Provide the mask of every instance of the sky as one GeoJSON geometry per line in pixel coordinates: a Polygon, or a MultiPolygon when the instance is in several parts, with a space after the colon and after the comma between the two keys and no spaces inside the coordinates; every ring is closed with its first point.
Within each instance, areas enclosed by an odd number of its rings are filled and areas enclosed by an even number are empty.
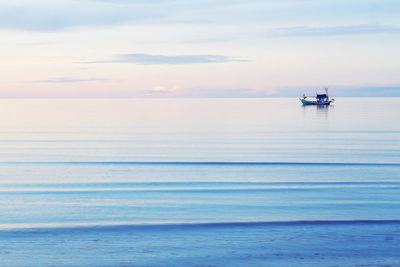
{"type": "Polygon", "coordinates": [[[168,0],[0,0],[0,98],[120,98],[175,97],[289,97],[315,93],[328,86],[333,96],[400,96],[400,0],[168,0]]]}

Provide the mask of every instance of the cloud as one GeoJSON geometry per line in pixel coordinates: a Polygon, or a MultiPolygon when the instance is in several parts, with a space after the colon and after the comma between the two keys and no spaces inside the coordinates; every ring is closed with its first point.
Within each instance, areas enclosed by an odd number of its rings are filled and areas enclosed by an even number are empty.
{"type": "Polygon", "coordinates": [[[175,86],[170,87],[166,86],[156,86],[151,89],[138,92],[134,97],[140,97],[175,98],[246,98],[267,97],[274,96],[276,92],[273,88],[263,88],[259,87],[249,88],[203,88],[197,87],[187,88],[175,86]]]}
{"type": "Polygon", "coordinates": [[[150,89],[152,90],[149,91],[156,92],[173,92],[179,89],[179,87],[177,86],[168,87],[166,86],[156,86],[150,89]]]}
{"type": "MultiPolygon", "coordinates": [[[[295,98],[300,96],[304,93],[307,95],[313,95],[317,92],[324,92],[325,85],[312,85],[308,86],[287,86],[267,87],[259,86],[244,88],[211,88],[197,87],[187,88],[175,86],[170,87],[166,86],[156,86],[149,90],[140,91],[135,94],[135,97],[152,98],[254,98],[277,97],[286,97],[295,98]]],[[[335,85],[329,86],[329,92],[332,97],[400,97],[400,85],[386,85],[361,84],[357,85],[335,85]]]]}
{"type": "Polygon", "coordinates": [[[124,54],[115,56],[113,59],[103,61],[83,62],[86,63],[134,63],[147,65],[168,64],[188,64],[211,63],[237,62],[244,62],[248,60],[246,60],[233,58],[225,56],[217,55],[182,55],[174,56],[158,55],[150,54],[138,53],[136,54],[124,54]]]}
{"type": "Polygon", "coordinates": [[[173,86],[167,86],[159,85],[153,87],[149,90],[140,91],[138,95],[138,96],[145,97],[156,97],[176,95],[177,92],[181,90],[183,90],[185,89],[175,85],[173,86]]]}
{"type": "MultiPolygon", "coordinates": [[[[243,24],[267,22],[289,18],[293,19],[304,16],[309,17],[309,11],[314,7],[316,0],[251,0],[247,1],[239,0],[149,0],[145,1],[125,0],[21,0],[4,1],[0,2],[0,28],[34,31],[58,31],[76,27],[87,27],[112,26],[124,24],[169,24],[173,25],[182,24],[218,24],[225,25],[230,23],[243,25],[243,24]],[[303,12],[298,12],[299,5],[309,7],[303,12]]],[[[346,3],[346,7],[350,4],[346,3]]]]}
{"type": "Polygon", "coordinates": [[[253,10],[258,10],[263,2],[259,0],[253,0],[248,3],[238,0],[213,0],[198,1],[192,0],[161,0],[141,1],[119,0],[86,0],[82,1],[74,0],[59,0],[55,1],[47,0],[38,0],[34,1],[24,0],[14,0],[12,1],[0,1],[0,28],[15,29],[33,31],[57,31],[75,27],[81,27],[92,26],[90,27],[121,25],[122,24],[160,24],[201,23],[220,22],[227,23],[228,20],[235,21],[241,17],[242,20],[254,17],[253,10]],[[231,11],[227,15],[226,11],[231,11]]]}
{"type": "MultiPolygon", "coordinates": [[[[343,0],[331,1],[309,0],[208,0],[149,0],[145,1],[127,0],[19,0],[6,1],[2,0],[0,4],[0,28],[34,31],[58,31],[76,27],[91,27],[112,26],[124,24],[136,25],[141,24],[168,24],[176,26],[178,24],[217,24],[222,25],[233,24],[237,26],[246,27],[250,33],[261,25],[300,25],[306,23],[317,25],[322,21],[331,24],[340,21],[350,23],[356,21],[370,22],[373,14],[373,21],[396,21],[400,6],[397,0],[381,0],[371,5],[370,1],[360,0],[347,1],[343,0]]],[[[303,26],[302,30],[309,33],[309,28],[303,26]]],[[[193,28],[194,33],[197,28],[193,28]]]]}
{"type": "Polygon", "coordinates": [[[300,27],[295,27],[277,28],[267,32],[267,37],[303,37],[326,36],[351,35],[377,34],[389,33],[394,34],[400,34],[400,27],[380,25],[351,25],[349,26],[344,26],[322,27],[308,27],[304,26],[300,27]]]}
{"type": "Polygon", "coordinates": [[[332,94],[336,94],[337,96],[358,97],[400,97],[400,84],[394,85],[371,85],[365,84],[367,85],[355,85],[347,86],[341,85],[332,87],[332,94]]]}
{"type": "MultiPolygon", "coordinates": [[[[334,97],[400,97],[400,84],[387,85],[371,84],[357,84],[355,85],[333,85],[329,86],[329,94],[334,97]]],[[[324,92],[323,88],[328,86],[324,85],[318,85],[300,86],[293,87],[295,86],[284,86],[276,88],[276,96],[283,97],[294,97],[302,95],[304,93],[307,95],[313,95],[317,92],[324,92]]]]}
{"type": "Polygon", "coordinates": [[[58,78],[55,78],[44,80],[31,81],[28,83],[75,83],[84,82],[101,81],[106,81],[109,79],[97,78],[83,79],[77,78],[73,78],[62,77],[58,78]]]}
{"type": "Polygon", "coordinates": [[[83,2],[68,0],[59,0],[55,1],[33,1],[31,2],[19,1],[15,4],[10,2],[0,3],[0,28],[15,29],[33,31],[57,31],[67,29],[72,27],[89,26],[106,26],[122,24],[128,22],[135,22],[144,21],[150,16],[157,15],[157,12],[152,12],[147,8],[134,5],[127,8],[123,6],[105,2],[104,3],[91,1],[83,2]],[[146,10],[148,10],[144,13],[140,13],[146,10]]]}

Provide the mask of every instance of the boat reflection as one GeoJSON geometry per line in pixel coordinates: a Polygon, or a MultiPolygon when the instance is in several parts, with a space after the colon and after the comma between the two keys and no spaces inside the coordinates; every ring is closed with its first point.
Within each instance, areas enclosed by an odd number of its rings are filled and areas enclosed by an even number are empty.
{"type": "Polygon", "coordinates": [[[304,115],[308,117],[308,119],[310,115],[314,117],[315,119],[323,121],[327,121],[328,119],[329,111],[334,109],[334,106],[332,105],[303,105],[300,107],[302,107],[304,115]]]}

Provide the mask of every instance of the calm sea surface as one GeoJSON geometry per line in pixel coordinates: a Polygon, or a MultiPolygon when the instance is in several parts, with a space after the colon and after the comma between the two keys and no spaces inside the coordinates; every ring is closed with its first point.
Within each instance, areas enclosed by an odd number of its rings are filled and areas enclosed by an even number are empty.
{"type": "MultiPolygon", "coordinates": [[[[152,239],[160,228],[153,231],[151,227],[165,227],[171,237],[162,236],[155,241],[160,246],[168,246],[169,239],[178,250],[186,247],[193,261],[180,258],[179,266],[203,261],[198,248],[189,249],[190,244],[178,243],[181,232],[173,235],[171,225],[181,225],[180,229],[194,225],[204,230],[189,229],[186,236],[215,236],[215,229],[201,227],[222,225],[222,232],[242,225],[247,227],[238,237],[240,241],[261,236],[265,225],[272,222],[280,224],[301,221],[319,221],[323,223],[369,220],[384,224],[400,220],[400,98],[344,98],[337,100],[334,106],[322,108],[311,106],[303,107],[297,99],[177,99],[79,100],[0,100],[0,239],[0,262],[2,266],[29,266],[28,255],[36,242],[43,244],[57,243],[50,234],[37,237],[44,231],[70,231],[67,236],[79,238],[59,250],[71,254],[68,261],[60,262],[43,252],[33,265],[38,266],[50,263],[57,265],[128,265],[136,262],[106,262],[102,259],[94,259],[90,262],[74,257],[85,249],[95,239],[103,240],[103,249],[115,239],[107,235],[113,229],[119,233],[120,250],[113,252],[126,256],[131,253],[142,260],[141,264],[149,264],[142,256],[149,253],[139,251],[123,253],[125,233],[146,225],[152,239]],[[90,232],[79,242],[80,229],[85,229],[90,232]]],[[[156,254],[154,265],[177,262],[173,255],[156,254]]],[[[219,259],[210,263],[228,263],[227,259],[219,259]]],[[[260,264],[259,258],[253,256],[255,266],[260,264]]],[[[318,232],[319,224],[314,227],[305,225],[318,232]]],[[[110,250],[98,251],[101,256],[110,250]]],[[[227,245],[220,240],[220,248],[227,245]]]]}

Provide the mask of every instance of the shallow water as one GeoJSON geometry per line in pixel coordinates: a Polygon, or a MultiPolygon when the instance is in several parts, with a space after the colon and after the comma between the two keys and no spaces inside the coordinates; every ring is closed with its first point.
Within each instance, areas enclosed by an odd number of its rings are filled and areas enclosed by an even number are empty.
{"type": "MultiPolygon", "coordinates": [[[[41,255],[33,265],[74,265],[67,258],[75,259],[75,265],[163,265],[163,260],[180,265],[203,264],[232,266],[233,260],[219,258],[227,253],[216,238],[220,233],[228,236],[223,243],[233,245],[232,250],[250,246],[256,231],[260,242],[274,231],[269,222],[316,221],[329,224],[303,226],[293,225],[277,228],[288,244],[290,237],[295,238],[293,231],[309,231],[315,237],[314,249],[336,239],[321,233],[335,226],[342,239],[351,242],[351,238],[344,238],[352,228],[359,229],[359,220],[374,222],[374,233],[366,226],[354,233],[356,242],[378,242],[377,236],[389,236],[389,241],[398,238],[400,212],[400,98],[372,98],[356,99],[346,98],[337,100],[334,106],[323,108],[300,105],[297,99],[162,99],[100,100],[0,100],[0,253],[8,252],[0,260],[1,265],[12,266],[29,265],[29,257],[20,257],[33,251],[41,255]],[[159,244],[163,249],[154,249],[153,261],[145,261],[147,253],[140,250],[155,241],[147,237],[136,245],[131,244],[132,239],[119,236],[141,233],[140,225],[153,225],[161,228],[146,228],[146,233],[151,235],[166,231],[171,235],[161,234],[159,244]],[[23,244],[68,242],[58,251],[65,254],[60,260],[46,261],[52,255],[23,244]],[[93,249],[101,243],[105,251],[98,250],[92,262],[76,258],[80,246],[93,249]],[[201,247],[214,246],[214,258],[206,258],[208,251],[192,247],[184,240],[193,240],[199,236],[204,236],[201,247]],[[174,253],[174,246],[176,251],[184,249],[192,258],[183,260],[168,253],[174,253]],[[186,232],[182,228],[186,224],[206,225],[212,223],[212,228],[194,228],[186,232]],[[115,248],[114,261],[104,263],[102,253],[111,253],[115,248]],[[238,233],[231,223],[246,223],[238,233]],[[87,241],[95,235],[101,240],[97,244],[87,241]],[[338,221],[354,221],[351,225],[343,225],[338,221]],[[135,256],[130,255],[129,249],[137,249],[135,256]],[[66,235],[57,240],[60,229],[66,235]],[[229,240],[229,231],[236,234],[229,240]],[[171,225],[180,225],[173,228],[162,228],[171,225]],[[117,258],[126,259],[118,263],[117,258]]],[[[252,265],[289,265],[296,257],[273,263],[279,257],[273,254],[257,258],[260,251],[255,248],[248,251],[247,264],[252,265]]],[[[376,253],[374,263],[386,262],[376,253]]],[[[356,248],[361,255],[371,251],[356,248]]],[[[339,250],[337,260],[346,259],[339,250]]],[[[362,258],[353,264],[369,263],[362,258]]],[[[323,261],[308,261],[320,266],[323,261]]]]}

